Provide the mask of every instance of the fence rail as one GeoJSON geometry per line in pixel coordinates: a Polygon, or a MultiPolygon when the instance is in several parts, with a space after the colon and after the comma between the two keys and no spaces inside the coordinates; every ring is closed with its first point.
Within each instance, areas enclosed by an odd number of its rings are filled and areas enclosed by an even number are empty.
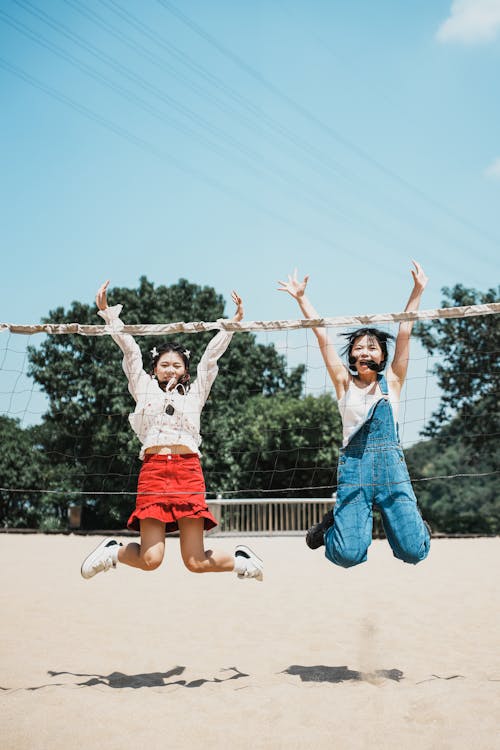
{"type": "Polygon", "coordinates": [[[208,500],[207,505],[219,524],[213,531],[218,534],[232,534],[239,533],[244,534],[261,533],[278,535],[296,532],[304,532],[311,526],[319,521],[327,511],[331,509],[334,499],[330,498],[292,498],[278,499],[240,499],[236,500],[224,499],[208,500]]]}

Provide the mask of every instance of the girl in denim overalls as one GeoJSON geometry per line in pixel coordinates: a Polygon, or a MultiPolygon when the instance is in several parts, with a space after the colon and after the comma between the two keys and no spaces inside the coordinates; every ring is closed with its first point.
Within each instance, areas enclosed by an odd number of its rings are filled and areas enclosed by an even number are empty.
{"type": "MultiPolygon", "coordinates": [[[[334,509],[307,532],[306,541],[312,550],[324,545],[326,557],[335,564],[348,568],[366,561],[368,547],[372,540],[373,503],[380,509],[385,531],[395,557],[409,563],[415,564],[427,556],[430,546],[430,535],[418,509],[399,440],[397,424],[397,409],[407,370],[412,321],[400,322],[395,344],[395,353],[386,375],[382,374],[387,364],[387,342],[391,335],[373,328],[364,328],[347,335],[348,341],[344,352],[348,357],[349,369],[343,362],[323,327],[314,329],[325,364],[336,391],[343,425],[343,446],[339,455],[337,496],[334,509]]],[[[285,282],[279,282],[282,289],[296,299],[305,318],[311,319],[320,317],[305,295],[308,275],[299,283],[296,272],[285,282]]],[[[414,284],[404,312],[417,311],[427,278],[420,265],[413,260],[415,268],[411,270],[414,284]]]]}

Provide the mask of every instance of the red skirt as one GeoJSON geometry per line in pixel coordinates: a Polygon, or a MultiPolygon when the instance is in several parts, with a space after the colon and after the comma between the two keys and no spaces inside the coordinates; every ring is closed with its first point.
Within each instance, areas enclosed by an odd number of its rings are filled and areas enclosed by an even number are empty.
{"type": "Polygon", "coordinates": [[[175,454],[146,454],[139,474],[136,507],[126,524],[129,529],[140,531],[140,519],[156,519],[166,523],[166,533],[178,530],[178,518],[204,518],[204,529],[208,530],[216,526],[217,522],[209,510],[205,500],[205,483],[198,454],[179,455],[175,454]]]}

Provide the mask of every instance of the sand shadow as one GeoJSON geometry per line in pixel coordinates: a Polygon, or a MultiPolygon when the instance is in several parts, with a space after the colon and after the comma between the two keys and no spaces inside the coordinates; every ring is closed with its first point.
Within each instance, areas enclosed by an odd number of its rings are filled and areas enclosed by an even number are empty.
{"type": "Polygon", "coordinates": [[[398,682],[405,678],[403,672],[397,669],[392,669],[388,670],[382,669],[376,670],[372,672],[362,672],[350,669],[346,666],[333,666],[317,665],[313,666],[291,665],[282,673],[293,675],[299,675],[302,682],[320,682],[341,683],[349,680],[376,683],[386,679],[398,682]]]}
{"type": "MultiPolygon", "coordinates": [[[[35,691],[49,687],[74,687],[85,688],[99,686],[103,686],[115,689],[121,689],[128,688],[137,689],[145,687],[152,688],[160,688],[174,686],[189,688],[198,688],[211,683],[217,684],[250,676],[242,672],[235,667],[223,668],[219,671],[226,673],[232,673],[228,676],[220,677],[201,678],[192,680],[170,678],[179,677],[185,672],[186,666],[177,666],[164,672],[139,673],[131,675],[119,672],[113,672],[107,675],[80,673],[75,673],[67,671],[48,671],[49,677],[59,677],[68,676],[78,678],[88,678],[70,683],[66,682],[52,682],[42,685],[23,688],[28,691],[35,691]]],[[[9,688],[0,688],[6,690],[9,688]]]]}

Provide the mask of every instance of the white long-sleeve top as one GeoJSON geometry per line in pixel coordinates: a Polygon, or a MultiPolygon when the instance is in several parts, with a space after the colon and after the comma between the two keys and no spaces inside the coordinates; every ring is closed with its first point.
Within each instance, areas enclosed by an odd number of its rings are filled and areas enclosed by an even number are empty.
{"type": "Polygon", "coordinates": [[[139,456],[143,460],[147,448],[158,446],[183,445],[192,452],[200,454],[199,447],[201,443],[200,426],[200,416],[218,372],[217,360],[226,350],[234,333],[220,330],[209,343],[197,367],[197,377],[185,395],[177,390],[166,392],[159,387],[157,380],[144,370],[141,351],[132,335],[121,332],[125,324],[119,318],[123,305],[116,305],[97,312],[112,330],[111,336],[123,352],[122,366],[128,380],[128,388],[136,403],[135,411],[129,415],[129,422],[142,444],[139,456]],[[170,404],[174,410],[172,414],[166,414],[165,409],[170,404]]]}

